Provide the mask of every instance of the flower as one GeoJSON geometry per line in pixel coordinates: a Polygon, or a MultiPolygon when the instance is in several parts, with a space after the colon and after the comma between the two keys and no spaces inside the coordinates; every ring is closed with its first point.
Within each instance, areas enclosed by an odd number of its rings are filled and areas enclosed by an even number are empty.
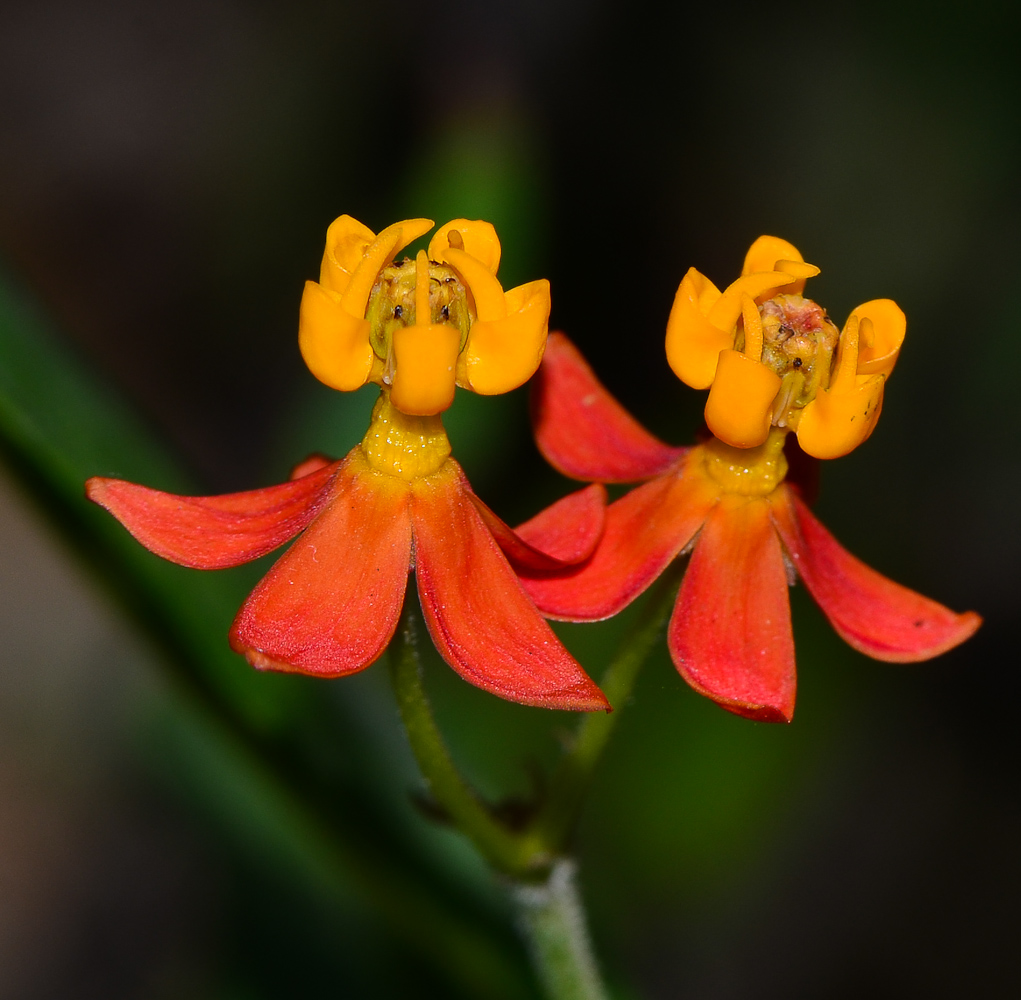
{"type": "Polygon", "coordinates": [[[870,300],[854,309],[840,334],[819,305],[802,297],[806,279],[819,273],[791,243],[763,235],[748,249],[741,276],[722,292],[697,270],[691,267],[678,288],[667,326],[666,348],[669,365],[683,382],[696,389],[710,388],[705,411],[707,425],[717,438],[740,449],[763,445],[772,426],[796,431],[801,449],[816,458],[836,458],[848,453],[870,436],[880,415],[885,381],[894,368],[906,330],[905,315],[891,299],[870,300]]]}
{"type": "Polygon", "coordinates": [[[543,278],[504,292],[496,276],[502,250],[494,228],[487,222],[456,219],[441,227],[415,262],[393,263],[394,255],[434,226],[430,220],[414,219],[394,224],[377,235],[346,214],[330,225],[318,283],[307,281],[300,308],[299,345],[306,364],[318,379],[335,389],[349,392],[372,380],[390,389],[393,404],[408,415],[429,415],[445,411],[453,401],[455,383],[483,395],[501,394],[522,385],[537,369],[545,346],[550,308],[549,282],[543,278]]]}
{"type": "Polygon", "coordinates": [[[692,448],[670,447],[647,432],[612,398],[565,336],[552,333],[533,394],[533,417],[538,445],[551,464],[570,477],[601,482],[646,482],[607,507],[604,535],[589,560],[562,571],[527,571],[522,584],[548,618],[588,622],[615,615],[644,591],[680,554],[692,553],[668,627],[668,646],[676,668],[692,687],[732,712],[763,721],[791,721],[797,680],[787,587],[798,574],[837,632],[853,647],[876,659],[902,663],[929,659],[965,641],[982,622],[974,612],[958,614],[880,575],[843,549],[809,510],[795,486],[786,482],[785,437],[796,428],[800,445],[812,455],[842,454],[864,439],[876,424],[885,381],[904,335],[903,313],[888,299],[860,306],[839,336],[817,304],[799,296],[806,267],[792,245],[765,236],[752,245],[742,278],[721,295],[694,270],[681,283],[667,335],[668,356],[674,370],[691,385],[712,386],[706,412],[713,439],[692,448]],[[759,265],[765,247],[771,257],[780,245],[784,255],[766,280],[759,265]],[[871,345],[859,351],[858,339],[870,324],[871,345]],[[738,314],[731,303],[715,308],[728,295],[741,301],[738,314]]]}
{"type": "Polygon", "coordinates": [[[307,284],[300,311],[299,341],[304,358],[318,379],[346,391],[373,380],[382,386],[365,439],[340,462],[314,456],[296,469],[291,481],[264,489],[215,497],[178,497],[125,481],[96,477],[87,482],[87,496],[110,511],[147,548],[170,561],[205,570],[240,565],[300,536],[250,594],[230,630],[230,645],[255,667],[334,678],[362,670],[382,654],[396,630],[410,570],[415,570],[424,619],[440,654],[463,678],[485,690],[518,703],[573,710],[607,709],[606,698],[556,638],[518,582],[515,570],[552,571],[589,556],[602,530],[605,495],[601,486],[589,487],[563,499],[513,531],[476,497],[451,452],[439,413],[451,404],[455,383],[485,394],[509,391],[532,375],[545,347],[549,309],[548,282],[539,281],[504,292],[496,278],[501,246],[491,224],[457,219],[442,228],[415,260],[394,261],[394,255],[433,226],[427,219],[398,223],[377,235],[346,215],[329,227],[320,281],[307,284]]]}

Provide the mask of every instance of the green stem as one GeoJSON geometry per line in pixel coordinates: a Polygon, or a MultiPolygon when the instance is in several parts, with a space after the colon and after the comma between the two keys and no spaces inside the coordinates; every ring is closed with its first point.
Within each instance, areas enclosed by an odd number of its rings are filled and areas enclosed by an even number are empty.
{"type": "Polygon", "coordinates": [[[551,780],[545,806],[533,823],[529,838],[549,855],[562,854],[576,824],[595,769],[616,726],[624,705],[631,694],[640,669],[658,639],[674,602],[681,569],[675,560],[644,601],[635,624],[620,644],[617,654],[607,668],[601,680],[601,688],[615,709],[612,713],[589,713],[581,719],[571,748],[561,761],[551,780]]]}
{"type": "Polygon", "coordinates": [[[608,1000],[608,994],[601,980],[587,929],[584,910],[577,887],[574,861],[560,859],[553,866],[546,882],[542,884],[516,884],[511,892],[539,979],[549,1000],[608,1000]]]}
{"type": "MultiPolygon", "coordinates": [[[[511,894],[537,973],[549,1000],[606,1000],[608,994],[598,972],[577,887],[574,862],[562,856],[593,774],[615,726],[620,712],[587,714],[581,721],[572,749],[566,754],[552,780],[546,806],[524,835],[507,830],[492,814],[457,769],[434,718],[423,684],[418,648],[419,616],[416,591],[412,582],[405,599],[400,622],[389,650],[393,686],[410,745],[431,795],[455,825],[494,867],[513,878],[511,894]]],[[[658,637],[672,605],[680,570],[668,571],[645,601],[636,621],[604,675],[601,686],[612,704],[621,707],[630,695],[638,673],[658,637]]]]}
{"type": "Polygon", "coordinates": [[[412,750],[431,795],[457,828],[470,838],[480,852],[496,869],[513,876],[526,876],[530,870],[530,853],[524,840],[504,827],[492,814],[457,769],[436,723],[422,682],[421,667],[417,644],[419,631],[416,589],[410,581],[399,624],[389,650],[392,681],[401,716],[412,750]]]}
{"type": "Polygon", "coordinates": [[[562,858],[550,864],[549,857],[536,851],[535,840],[515,834],[497,821],[457,770],[434,719],[423,685],[417,645],[418,631],[417,591],[410,584],[398,628],[389,652],[393,685],[406,732],[421,772],[434,799],[493,866],[513,878],[511,893],[536,971],[549,1000],[605,1000],[608,996],[599,976],[574,875],[574,862],[562,858]],[[543,865],[549,865],[546,881],[538,883],[534,879],[543,865]]]}

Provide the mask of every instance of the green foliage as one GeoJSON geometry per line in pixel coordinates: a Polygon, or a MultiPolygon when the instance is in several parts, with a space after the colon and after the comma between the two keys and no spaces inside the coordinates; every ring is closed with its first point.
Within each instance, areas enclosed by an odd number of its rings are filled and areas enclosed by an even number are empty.
{"type": "Polygon", "coordinates": [[[501,928],[485,892],[466,897],[438,876],[436,849],[419,830],[398,829],[384,799],[387,783],[366,781],[357,770],[340,768],[333,762],[358,755],[348,734],[358,729],[345,720],[324,686],[301,678],[255,673],[227,648],[226,633],[231,618],[259,572],[258,566],[220,573],[195,573],[146,553],[115,521],[84,498],[84,479],[95,474],[118,476],[172,490],[188,491],[189,478],[112,392],[58,341],[43,317],[8,280],[0,281],[0,445],[3,455],[39,504],[49,511],[61,531],[157,644],[172,682],[168,698],[145,738],[147,753],[181,795],[200,806],[256,867],[268,864],[342,912],[368,912],[385,937],[397,942],[398,951],[428,965],[458,994],[497,989],[508,1000],[528,996],[531,990],[506,928],[501,928]]]}

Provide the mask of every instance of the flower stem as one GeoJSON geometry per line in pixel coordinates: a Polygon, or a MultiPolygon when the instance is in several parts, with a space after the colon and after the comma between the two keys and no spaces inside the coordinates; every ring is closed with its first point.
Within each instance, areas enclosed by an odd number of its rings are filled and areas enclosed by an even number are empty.
{"type": "Polygon", "coordinates": [[[567,859],[559,859],[553,866],[546,882],[539,884],[520,883],[514,886],[512,895],[533,961],[546,995],[552,1000],[607,1000],[608,994],[601,980],[586,925],[584,909],[577,888],[575,863],[567,859]]]}
{"type": "Polygon", "coordinates": [[[402,720],[415,758],[432,797],[457,828],[470,838],[482,855],[499,871],[515,877],[526,876],[531,868],[528,845],[495,818],[457,769],[437,725],[423,686],[418,648],[419,619],[417,591],[410,581],[397,631],[389,649],[392,682],[402,720]]]}
{"type": "MultiPolygon", "coordinates": [[[[573,829],[594,770],[614,728],[619,713],[590,713],[581,720],[574,743],[553,777],[545,807],[526,831],[518,833],[500,824],[457,769],[435,721],[423,684],[418,647],[419,617],[416,587],[410,582],[398,628],[389,650],[393,687],[411,747],[432,797],[453,823],[496,869],[511,877],[511,895],[536,971],[549,1000],[607,1000],[608,994],[598,972],[577,885],[575,861],[562,856],[573,829]]],[[[672,605],[679,572],[667,572],[646,600],[635,624],[604,675],[602,686],[611,703],[620,707],[630,695],[639,670],[656,641],[672,605]]]]}
{"type": "Polygon", "coordinates": [[[611,713],[589,713],[581,719],[571,748],[562,759],[551,780],[545,806],[532,824],[531,838],[543,846],[546,853],[554,855],[563,853],[576,825],[594,771],[617,724],[622,708],[631,694],[639,672],[658,638],[673,605],[681,570],[676,560],[644,601],[635,624],[620,644],[617,654],[608,666],[599,684],[615,710],[611,713]]]}

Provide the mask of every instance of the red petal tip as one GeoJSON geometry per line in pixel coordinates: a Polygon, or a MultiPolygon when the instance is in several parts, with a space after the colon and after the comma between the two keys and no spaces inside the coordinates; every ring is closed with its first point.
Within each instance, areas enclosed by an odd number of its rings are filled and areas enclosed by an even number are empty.
{"type": "Polygon", "coordinates": [[[531,545],[550,555],[564,566],[578,564],[591,556],[604,532],[607,501],[607,490],[600,484],[592,484],[562,498],[516,528],[515,533],[531,545]]]}
{"type": "Polygon", "coordinates": [[[790,724],[793,719],[793,705],[788,708],[773,706],[746,706],[730,705],[718,701],[717,704],[722,708],[731,713],[750,720],[767,723],[773,723],[790,724]]]}
{"type": "Polygon", "coordinates": [[[577,568],[554,574],[522,574],[522,584],[539,608],[548,617],[571,621],[596,621],[615,615],[647,589],[696,534],[717,499],[717,492],[697,470],[683,466],[677,471],[669,473],[634,489],[607,508],[605,533],[591,558],[577,568]]]}
{"type": "Polygon", "coordinates": [[[229,638],[230,647],[236,653],[243,656],[250,666],[261,672],[300,674],[321,679],[335,679],[355,673],[371,665],[386,651],[386,644],[368,659],[361,660],[353,667],[336,665],[332,667],[327,663],[316,665],[311,667],[307,664],[297,664],[273,657],[245,645],[236,628],[232,628],[229,638]]]}
{"type": "Polygon", "coordinates": [[[94,477],[86,482],[86,495],[113,515],[145,547],[159,556],[179,564],[198,569],[220,569],[238,565],[268,553],[291,539],[311,522],[328,496],[337,465],[326,465],[300,480],[246,492],[205,497],[179,496],[117,479],[94,477]]]}
{"type": "Polygon", "coordinates": [[[293,481],[304,477],[310,475],[331,464],[336,460],[328,457],[320,453],[313,453],[293,467],[290,474],[289,479],[293,481]]]}
{"type": "Polygon", "coordinates": [[[330,501],[297,542],[282,556],[250,595],[236,617],[230,636],[231,646],[259,669],[296,672],[327,678],[358,672],[373,662],[383,653],[396,628],[406,586],[411,550],[410,489],[403,481],[371,472],[358,448],[347,457],[336,479],[330,501]]]}
{"type": "Polygon", "coordinates": [[[727,497],[711,512],[696,543],[668,629],[668,645],[677,670],[692,687],[733,713],[761,721],[788,722],[793,718],[796,688],[794,653],[786,575],[780,543],[771,520],[768,502],[727,497]]]}
{"type": "Polygon", "coordinates": [[[606,489],[597,483],[568,495],[545,509],[517,528],[513,530],[473,493],[465,482],[464,490],[475,505],[484,522],[512,566],[519,572],[541,573],[562,570],[582,562],[591,555],[603,534],[605,523],[606,489]]]}
{"type": "Polygon", "coordinates": [[[456,463],[451,460],[440,473],[414,482],[412,510],[416,551],[416,576],[425,623],[441,656],[469,683],[507,700],[531,706],[579,711],[608,710],[606,697],[562,645],[525,592],[471,499],[468,485],[456,463]]]}
{"type": "Polygon", "coordinates": [[[975,612],[956,613],[942,605],[886,578],[847,552],[811,513],[806,505],[791,491],[779,491],[772,500],[773,514],[777,529],[796,569],[811,594],[840,636],[854,648],[880,661],[906,663],[924,661],[948,651],[968,639],[983,622],[975,612]]]}

